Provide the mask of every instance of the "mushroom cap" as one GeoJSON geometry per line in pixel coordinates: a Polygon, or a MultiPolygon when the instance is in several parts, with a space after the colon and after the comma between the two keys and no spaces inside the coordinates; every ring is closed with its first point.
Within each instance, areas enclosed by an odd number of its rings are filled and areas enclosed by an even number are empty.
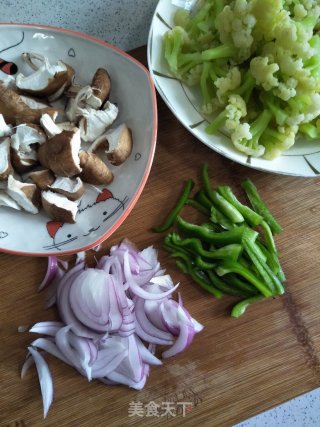
{"type": "Polygon", "coordinates": [[[33,182],[41,190],[48,190],[49,186],[55,181],[55,177],[53,173],[48,169],[44,169],[44,170],[35,171],[31,172],[28,176],[33,182]]]}
{"type": "Polygon", "coordinates": [[[80,134],[80,130],[72,131],[68,131],[66,130],[50,139],[40,146],[38,154],[40,162],[45,168],[51,169],[54,174],[58,176],[69,177],[80,174],[81,170],[79,156],[79,152],[81,144],[80,134]]]}
{"type": "Polygon", "coordinates": [[[76,202],[70,200],[66,197],[60,194],[55,193],[51,191],[43,191],[41,195],[42,205],[44,209],[48,216],[54,220],[69,223],[75,223],[75,220],[78,209],[78,206],[76,202]]]}
{"type": "Polygon", "coordinates": [[[92,89],[92,94],[87,100],[87,104],[96,109],[101,107],[105,102],[108,98],[111,90],[111,79],[106,69],[102,68],[98,68],[93,77],[91,85],[92,89]]]}
{"type": "Polygon", "coordinates": [[[26,98],[21,96],[11,89],[7,87],[0,81],[0,112],[3,116],[7,124],[11,124],[15,125],[29,123],[35,123],[39,124],[40,119],[42,115],[46,112],[52,117],[56,117],[58,113],[57,108],[48,107],[44,107],[38,108],[37,102],[35,108],[31,108],[26,102],[26,98]]]}
{"type": "Polygon", "coordinates": [[[106,150],[107,156],[111,164],[116,165],[116,166],[121,164],[128,158],[131,153],[133,144],[132,137],[132,133],[130,128],[128,128],[126,124],[122,124],[117,127],[106,132],[105,136],[108,143],[108,149],[106,150]]]}
{"type": "Polygon", "coordinates": [[[82,172],[81,172],[80,176],[83,181],[93,185],[103,185],[110,184],[113,179],[113,174],[106,164],[94,153],[89,153],[85,151],[81,151],[79,156],[80,158],[80,164],[82,168],[82,172]]]}

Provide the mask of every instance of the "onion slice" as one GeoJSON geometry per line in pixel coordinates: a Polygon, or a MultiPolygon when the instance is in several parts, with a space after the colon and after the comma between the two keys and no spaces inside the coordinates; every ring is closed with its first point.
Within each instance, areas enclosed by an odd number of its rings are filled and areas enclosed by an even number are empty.
{"type": "Polygon", "coordinates": [[[38,288],[38,293],[51,283],[53,279],[54,279],[58,269],[58,264],[57,257],[55,256],[49,256],[48,259],[48,263],[46,272],[45,276],[40,284],[38,288]]]}
{"type": "Polygon", "coordinates": [[[52,403],[53,399],[53,385],[51,373],[45,360],[41,354],[38,351],[31,347],[27,347],[30,353],[34,360],[38,374],[43,403],[44,418],[46,418],[49,409],[52,403]]]}

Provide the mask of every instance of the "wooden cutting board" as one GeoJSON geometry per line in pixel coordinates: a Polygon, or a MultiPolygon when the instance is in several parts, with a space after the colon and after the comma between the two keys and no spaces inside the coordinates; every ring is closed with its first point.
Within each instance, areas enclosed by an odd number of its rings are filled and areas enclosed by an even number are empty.
{"type": "MultiPolygon", "coordinates": [[[[80,427],[177,425],[194,426],[229,426],[315,388],[320,385],[320,265],[318,257],[320,242],[320,179],[305,179],[281,176],[255,171],[236,164],[210,150],[187,132],[158,97],[159,119],[158,143],[151,173],[141,197],[130,215],[118,230],[103,245],[100,255],[107,253],[111,245],[119,243],[124,237],[129,238],[141,249],[152,244],[158,249],[161,263],[176,282],[181,282],[180,290],[186,307],[205,327],[185,353],[167,360],[159,367],[153,367],[145,388],[139,392],[120,386],[107,386],[95,381],[89,382],[75,371],[52,357],[47,358],[53,376],[55,393],[54,401],[46,421],[42,420],[42,405],[37,376],[31,368],[24,380],[20,380],[20,370],[26,354],[26,347],[34,337],[31,333],[17,333],[18,326],[58,318],[55,309],[46,310],[44,295],[36,291],[46,269],[46,259],[24,257],[0,254],[1,277],[0,286],[0,427],[23,427],[45,426],[50,427],[80,427]],[[239,182],[246,177],[250,177],[285,230],[276,240],[287,279],[287,294],[279,298],[255,304],[240,319],[232,319],[229,314],[233,299],[227,296],[218,301],[201,290],[177,269],[162,247],[163,236],[150,231],[151,227],[161,222],[181,191],[183,181],[191,177],[199,183],[200,168],[204,162],[209,162],[212,184],[229,184],[239,196],[240,192],[239,182]],[[170,408],[173,415],[155,416],[165,413],[170,408]]],[[[145,48],[140,48],[132,54],[145,63],[145,48]]]]}

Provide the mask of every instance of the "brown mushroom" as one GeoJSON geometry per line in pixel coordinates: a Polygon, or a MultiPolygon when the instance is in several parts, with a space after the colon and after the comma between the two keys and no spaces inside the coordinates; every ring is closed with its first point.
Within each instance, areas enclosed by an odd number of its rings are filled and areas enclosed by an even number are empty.
{"type": "Polygon", "coordinates": [[[51,184],[55,181],[55,177],[53,173],[48,169],[43,169],[45,170],[40,170],[31,172],[28,176],[33,182],[41,190],[48,190],[51,184]]]}
{"type": "MultiPolygon", "coordinates": [[[[47,57],[40,55],[36,55],[36,59],[42,61],[42,65],[27,77],[20,73],[16,76],[16,86],[21,92],[37,96],[38,97],[47,97],[51,96],[51,100],[57,99],[70,84],[75,73],[72,67],[59,60],[55,64],[50,64],[47,57]]],[[[29,54],[30,58],[34,54],[29,54]]]]}
{"type": "Polygon", "coordinates": [[[0,112],[3,116],[6,123],[15,125],[29,123],[35,123],[39,124],[40,118],[44,113],[48,113],[51,117],[55,118],[58,114],[58,110],[54,108],[50,107],[37,108],[32,108],[26,104],[21,96],[8,87],[6,87],[0,80],[0,112]]]}
{"type": "Polygon", "coordinates": [[[108,98],[110,93],[111,87],[111,80],[109,75],[107,71],[103,68],[98,68],[93,77],[91,85],[93,91],[91,96],[87,100],[87,104],[94,108],[99,109],[105,102],[108,98]]]}
{"type": "Polygon", "coordinates": [[[80,176],[83,181],[93,185],[105,185],[111,183],[113,179],[113,175],[111,171],[108,167],[97,155],[93,153],[89,153],[85,151],[80,151],[80,164],[82,168],[82,172],[81,172],[80,176]]]}
{"type": "Polygon", "coordinates": [[[27,153],[22,152],[24,151],[19,151],[11,147],[10,152],[11,159],[11,163],[13,168],[17,173],[22,174],[27,172],[39,164],[37,152],[35,149],[32,150],[27,153]]]}
{"type": "Polygon", "coordinates": [[[0,206],[7,207],[17,210],[21,210],[21,208],[6,192],[6,191],[0,189],[0,206]]]}
{"type": "Polygon", "coordinates": [[[24,183],[17,180],[10,174],[8,178],[8,183],[7,192],[10,197],[15,200],[22,209],[33,214],[38,214],[41,202],[40,201],[40,192],[35,184],[24,183]]]}
{"type": "Polygon", "coordinates": [[[69,223],[75,223],[75,220],[78,209],[78,206],[76,202],[70,200],[66,197],[60,194],[55,193],[51,191],[43,191],[41,195],[42,205],[45,211],[50,218],[54,220],[69,223]]]}
{"type": "Polygon", "coordinates": [[[80,130],[74,131],[64,131],[45,142],[39,149],[38,154],[40,162],[45,168],[51,169],[54,174],[58,176],[70,177],[79,174],[82,170],[80,166],[79,153],[81,143],[80,134],[80,130]]]}
{"type": "Polygon", "coordinates": [[[85,189],[82,180],[78,177],[74,178],[62,177],[57,177],[54,182],[50,185],[48,189],[54,192],[56,192],[65,196],[69,199],[74,201],[79,199],[83,196],[85,189]]]}
{"type": "Polygon", "coordinates": [[[11,163],[10,154],[10,138],[6,137],[2,137],[4,138],[0,138],[0,180],[4,180],[8,178],[8,177],[12,172],[13,171],[11,163]]]}
{"type": "Polygon", "coordinates": [[[123,124],[114,129],[111,129],[105,133],[105,137],[108,143],[108,149],[106,150],[107,156],[109,160],[112,164],[117,166],[122,164],[129,156],[131,153],[133,144],[132,137],[132,133],[130,129],[124,124],[123,124]]]}

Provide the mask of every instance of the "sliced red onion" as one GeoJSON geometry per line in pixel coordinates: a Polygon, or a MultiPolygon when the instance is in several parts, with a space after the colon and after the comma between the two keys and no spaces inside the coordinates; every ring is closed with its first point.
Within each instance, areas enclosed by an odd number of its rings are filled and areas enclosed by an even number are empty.
{"type": "Polygon", "coordinates": [[[129,378],[136,382],[142,381],[143,373],[143,364],[141,356],[137,344],[135,335],[131,335],[123,339],[127,345],[128,351],[128,355],[119,365],[116,369],[118,373],[125,375],[129,378]]]}
{"type": "Polygon", "coordinates": [[[68,261],[61,260],[59,257],[57,260],[58,264],[60,264],[64,270],[65,271],[67,271],[69,269],[69,265],[68,261]]]}
{"type": "Polygon", "coordinates": [[[147,377],[147,374],[145,373],[142,378],[138,383],[134,381],[122,374],[117,372],[118,371],[114,371],[110,373],[109,373],[107,377],[107,379],[112,381],[118,384],[121,384],[129,386],[129,387],[138,390],[142,390],[145,385],[147,377]]]}
{"type": "Polygon", "coordinates": [[[110,372],[114,371],[124,359],[128,357],[128,350],[119,337],[111,337],[104,342],[102,348],[99,350],[97,359],[92,366],[92,378],[98,378],[107,376],[110,372]]]}
{"type": "Polygon", "coordinates": [[[33,325],[31,329],[29,329],[29,332],[40,334],[48,335],[51,336],[55,336],[59,329],[65,325],[62,322],[58,321],[46,321],[42,322],[39,322],[33,325]]]}
{"type": "Polygon", "coordinates": [[[69,301],[73,312],[79,321],[87,327],[100,332],[107,332],[110,328],[110,320],[109,316],[110,308],[110,300],[109,293],[110,281],[112,280],[111,275],[105,273],[102,271],[91,268],[83,271],[72,284],[70,288],[69,301]]]}
{"type": "Polygon", "coordinates": [[[156,284],[160,286],[168,289],[172,289],[174,286],[170,275],[167,274],[165,275],[154,276],[154,277],[150,279],[150,283],[156,284]]]}
{"type": "Polygon", "coordinates": [[[179,336],[171,348],[167,350],[162,353],[162,357],[165,358],[171,357],[185,350],[192,341],[193,337],[195,333],[193,326],[188,322],[185,322],[181,321],[179,330],[180,330],[179,336]]]}
{"type": "Polygon", "coordinates": [[[45,360],[40,353],[31,347],[27,347],[32,356],[35,362],[36,367],[38,374],[40,386],[43,402],[44,418],[46,418],[49,409],[52,403],[53,399],[53,384],[51,374],[47,364],[45,360]]]}
{"type": "Polygon", "coordinates": [[[61,360],[65,363],[70,365],[71,364],[69,360],[63,355],[56,345],[55,342],[50,340],[51,339],[43,338],[38,338],[31,343],[32,346],[43,350],[61,360]]]}
{"type": "Polygon", "coordinates": [[[129,287],[134,294],[144,299],[161,299],[171,294],[176,290],[179,285],[179,284],[174,287],[171,289],[165,292],[157,294],[149,292],[148,292],[139,286],[135,281],[131,273],[130,267],[128,259],[128,253],[124,253],[124,270],[127,282],[128,282],[129,286],[129,287]]]}
{"type": "Polygon", "coordinates": [[[78,356],[76,352],[71,346],[69,340],[69,332],[71,328],[71,326],[69,325],[64,327],[59,330],[55,337],[56,344],[58,348],[63,355],[68,361],[68,363],[75,367],[77,370],[81,371],[81,364],[78,356]]]}
{"type": "Polygon", "coordinates": [[[144,306],[146,301],[136,296],[134,299],[135,306],[135,310],[136,322],[138,322],[141,328],[148,334],[160,339],[164,341],[172,342],[173,338],[172,334],[168,332],[162,330],[158,328],[151,323],[146,315],[144,306]]]}
{"type": "Polygon", "coordinates": [[[68,280],[64,280],[63,286],[59,285],[58,289],[57,298],[57,304],[60,315],[65,324],[71,325],[72,330],[76,335],[81,336],[86,338],[99,339],[102,335],[97,332],[87,327],[80,322],[74,314],[71,307],[69,298],[69,294],[73,281],[83,271],[79,269],[79,270],[74,273],[69,275],[68,280]]]}
{"type": "Polygon", "coordinates": [[[147,349],[142,342],[137,336],[136,339],[136,340],[139,351],[143,362],[152,365],[162,365],[162,361],[155,357],[152,351],[152,350],[147,349]]]}
{"type": "MultiPolygon", "coordinates": [[[[58,267],[55,278],[51,280],[50,295],[50,302],[57,301],[57,306],[63,323],[54,321],[39,322],[32,326],[30,332],[45,334],[48,338],[38,338],[31,345],[45,351],[72,366],[90,380],[96,378],[107,384],[123,384],[138,390],[143,388],[149,373],[150,366],[163,364],[155,355],[155,345],[171,346],[161,355],[165,358],[179,353],[189,346],[195,334],[202,330],[203,326],[193,318],[184,307],[180,293],[177,302],[172,299],[172,295],[179,285],[174,285],[170,276],[160,267],[155,249],[151,246],[140,252],[136,248],[131,242],[125,240],[118,246],[111,247],[110,254],[99,259],[96,268],[85,268],[85,253],[78,254],[75,266],[67,272],[58,267]]],[[[21,371],[22,377],[35,360],[30,356],[25,362],[21,371]]],[[[43,391],[45,416],[51,403],[47,392],[43,391]]]]}
{"type": "Polygon", "coordinates": [[[138,322],[135,323],[136,329],[136,334],[143,340],[149,343],[161,345],[169,345],[173,344],[173,341],[164,340],[150,335],[143,330],[138,322]]]}
{"type": "Polygon", "coordinates": [[[38,288],[38,292],[39,292],[51,283],[55,276],[57,272],[58,268],[58,264],[57,257],[53,256],[49,256],[48,259],[48,263],[46,273],[44,278],[40,284],[38,288]]]}
{"type": "Polygon", "coordinates": [[[21,370],[21,378],[23,379],[25,376],[30,367],[34,364],[34,360],[29,352],[27,355],[24,363],[21,370]]]}
{"type": "Polygon", "coordinates": [[[194,327],[195,332],[198,333],[202,331],[204,327],[203,325],[199,323],[196,319],[192,318],[191,321],[194,327]]]}
{"type": "Polygon", "coordinates": [[[89,340],[85,338],[76,336],[71,332],[69,335],[69,341],[74,350],[76,351],[79,359],[80,367],[84,370],[89,381],[91,381],[92,377],[92,367],[91,369],[92,364],[90,363],[92,355],[91,351],[93,350],[90,347],[88,342],[89,340]]]}

